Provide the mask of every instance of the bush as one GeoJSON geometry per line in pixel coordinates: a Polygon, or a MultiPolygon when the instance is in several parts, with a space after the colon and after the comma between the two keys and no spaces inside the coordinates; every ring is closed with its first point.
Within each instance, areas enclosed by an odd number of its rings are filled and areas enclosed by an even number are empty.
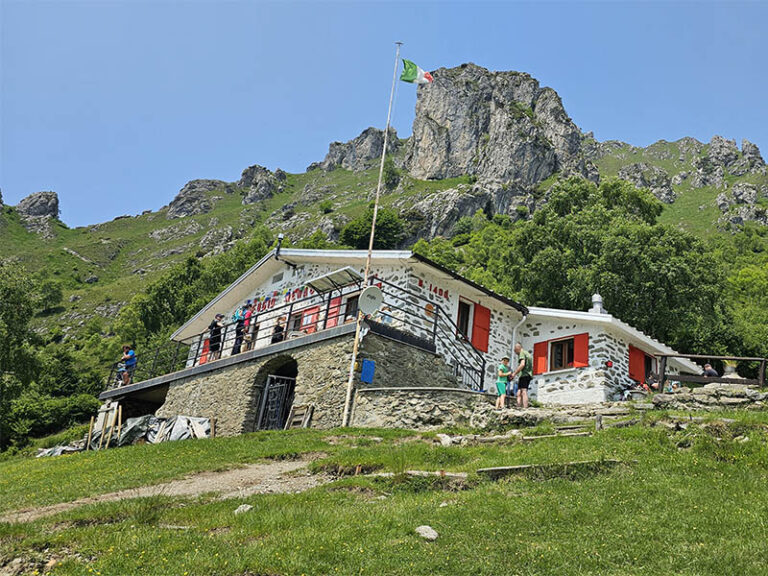
{"type": "Polygon", "coordinates": [[[320,202],[319,207],[320,211],[324,214],[327,214],[333,212],[334,210],[333,202],[329,199],[327,199],[320,202]]]}

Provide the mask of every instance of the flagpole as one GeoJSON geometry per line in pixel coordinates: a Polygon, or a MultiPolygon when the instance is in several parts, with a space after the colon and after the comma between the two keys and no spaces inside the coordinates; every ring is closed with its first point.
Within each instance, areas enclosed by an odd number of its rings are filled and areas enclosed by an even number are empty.
{"type": "MultiPolygon", "coordinates": [[[[369,244],[363,280],[364,286],[367,282],[370,271],[375,231],[385,160],[387,149],[392,107],[395,92],[400,50],[403,42],[396,42],[396,52],[391,90],[388,109],[382,154],[381,159],[373,213],[369,244]]],[[[345,402],[342,423],[343,427],[349,426],[351,414],[352,397],[354,390],[354,376],[359,347],[360,335],[363,317],[362,311],[358,309],[354,342],[348,378],[345,402]]]]}

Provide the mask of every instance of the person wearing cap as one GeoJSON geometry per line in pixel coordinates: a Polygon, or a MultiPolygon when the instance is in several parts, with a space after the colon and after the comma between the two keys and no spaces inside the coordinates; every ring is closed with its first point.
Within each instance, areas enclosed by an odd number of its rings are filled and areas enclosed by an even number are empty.
{"type": "Polygon", "coordinates": [[[223,314],[220,313],[215,315],[214,319],[208,327],[209,333],[209,356],[208,360],[212,361],[220,358],[221,352],[221,334],[223,314]]]}
{"type": "Polygon", "coordinates": [[[719,375],[717,371],[713,369],[712,365],[708,363],[704,365],[704,367],[703,376],[708,377],[719,377],[719,375]]]}

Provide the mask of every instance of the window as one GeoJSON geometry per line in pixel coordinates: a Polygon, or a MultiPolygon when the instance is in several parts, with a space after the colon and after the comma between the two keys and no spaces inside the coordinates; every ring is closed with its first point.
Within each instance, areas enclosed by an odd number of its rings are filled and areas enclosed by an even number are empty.
{"type": "Polygon", "coordinates": [[[460,300],[458,306],[457,326],[459,331],[457,338],[461,336],[467,339],[469,338],[470,330],[471,313],[472,309],[470,303],[460,300]]]}
{"type": "Polygon", "coordinates": [[[550,371],[585,367],[589,366],[589,333],[581,333],[570,337],[552,341],[543,341],[534,343],[533,350],[533,375],[543,374],[550,371]]]}
{"type": "Polygon", "coordinates": [[[359,295],[355,295],[349,297],[346,302],[345,315],[345,321],[352,319],[356,319],[358,314],[358,307],[359,295]]]}
{"type": "Polygon", "coordinates": [[[288,325],[288,331],[300,331],[301,327],[303,314],[302,312],[297,312],[299,313],[292,314],[289,320],[288,325]]]}
{"type": "Polygon", "coordinates": [[[550,349],[550,364],[549,369],[550,371],[566,369],[574,367],[574,338],[568,338],[568,339],[552,342],[550,349]]]}

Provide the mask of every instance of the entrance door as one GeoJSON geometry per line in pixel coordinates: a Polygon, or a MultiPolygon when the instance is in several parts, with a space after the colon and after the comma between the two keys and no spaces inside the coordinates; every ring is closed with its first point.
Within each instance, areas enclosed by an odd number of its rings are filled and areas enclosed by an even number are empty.
{"type": "Polygon", "coordinates": [[[256,430],[270,430],[283,429],[285,425],[293,400],[296,378],[269,374],[262,395],[256,430]]]}

